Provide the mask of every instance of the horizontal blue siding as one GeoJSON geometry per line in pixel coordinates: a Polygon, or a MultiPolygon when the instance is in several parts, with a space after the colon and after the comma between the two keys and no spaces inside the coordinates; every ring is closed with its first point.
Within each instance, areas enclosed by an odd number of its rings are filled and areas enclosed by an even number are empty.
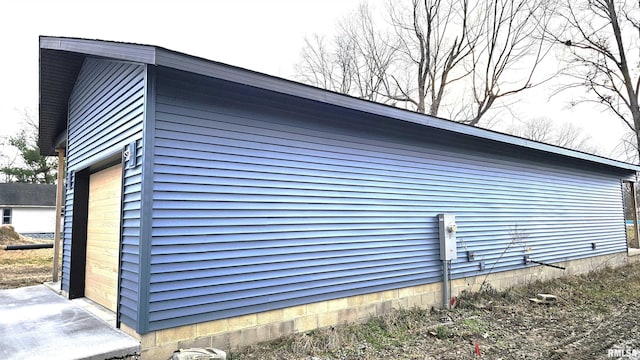
{"type": "Polygon", "coordinates": [[[70,273],[70,263],[71,241],[73,210],[73,189],[66,188],[63,201],[64,211],[64,215],[62,229],[62,241],[63,255],[61,265],[61,289],[69,292],[70,281],[69,277],[70,273]]]}
{"type": "MultiPolygon", "coordinates": [[[[156,120],[153,223],[151,258],[150,328],[154,329],[182,324],[195,319],[203,321],[350,295],[419,284],[440,279],[436,242],[428,241],[428,234],[436,232],[436,224],[424,225],[401,215],[383,220],[358,223],[358,219],[383,200],[404,202],[402,194],[385,194],[379,199],[372,199],[374,191],[359,189],[359,183],[348,183],[349,176],[343,168],[332,172],[319,170],[318,174],[294,174],[292,165],[310,171],[319,166],[315,155],[306,155],[303,150],[329,154],[320,142],[308,143],[308,136],[280,131],[269,131],[255,127],[195,118],[189,107],[174,106],[176,93],[187,98],[195,94],[180,89],[168,94],[159,78],[156,120]],[[336,188],[341,178],[345,178],[344,188],[313,194],[318,182],[336,188]],[[359,201],[351,200],[346,192],[370,193],[359,201]],[[288,179],[269,180],[280,173],[288,179]],[[272,151],[269,146],[278,147],[278,152],[272,151]],[[256,147],[265,147],[262,154],[256,147]]],[[[358,170],[358,161],[344,158],[354,168],[353,175],[367,182],[365,170],[358,170]]],[[[350,150],[336,148],[337,153],[348,154],[350,150]]],[[[403,211],[404,207],[396,206],[391,211],[403,211]]],[[[371,158],[372,165],[384,159],[371,158]]],[[[203,111],[204,115],[215,117],[211,112],[203,111]]],[[[391,188],[394,178],[388,180],[391,188]]]]}
{"type": "Polygon", "coordinates": [[[403,130],[404,124],[389,125],[388,120],[327,107],[317,109],[305,102],[223,82],[180,75],[169,71],[159,71],[157,90],[149,318],[152,330],[365,293],[441,281],[437,214],[447,212],[457,215],[460,259],[453,264],[454,277],[480,274],[477,262],[466,262],[465,250],[471,250],[495,272],[524,267],[523,256],[526,247],[534,260],[557,261],[625,251],[625,239],[619,174],[584,169],[580,164],[567,164],[499,148],[460,136],[449,138],[415,127],[403,130]],[[513,240],[516,229],[523,239],[513,240]],[[598,242],[597,250],[591,250],[591,242],[598,242]]]}
{"type": "Polygon", "coordinates": [[[130,326],[137,324],[140,299],[139,289],[140,273],[140,245],[141,233],[140,224],[141,212],[142,164],[144,160],[143,153],[142,141],[136,141],[136,166],[131,168],[124,168],[124,181],[122,211],[121,261],[120,296],[119,301],[120,321],[130,326]]]}
{"type": "Polygon", "coordinates": [[[113,155],[114,151],[118,151],[133,140],[141,139],[144,92],[144,66],[134,64],[92,59],[86,59],[69,101],[68,145],[67,164],[68,169],[73,170],[85,168],[103,158],[113,155]]]}
{"type": "MultiPolygon", "coordinates": [[[[69,101],[67,156],[66,160],[67,170],[76,172],[88,168],[101,161],[119,155],[123,148],[132,141],[137,141],[138,149],[138,164],[142,163],[142,150],[141,146],[144,106],[145,66],[136,64],[95,59],[86,59],[80,72],[69,101]]],[[[138,247],[140,236],[139,222],[140,210],[141,171],[139,166],[124,172],[124,182],[122,212],[123,220],[120,303],[121,321],[135,328],[138,308],[138,287],[139,261],[138,247]]],[[[72,189],[67,191],[65,200],[64,243],[62,289],[69,291],[70,259],[74,196],[72,189]]]]}

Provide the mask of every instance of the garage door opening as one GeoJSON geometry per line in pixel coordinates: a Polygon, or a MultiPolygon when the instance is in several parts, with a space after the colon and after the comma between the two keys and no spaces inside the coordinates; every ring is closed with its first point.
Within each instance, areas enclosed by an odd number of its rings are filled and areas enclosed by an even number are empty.
{"type": "Polygon", "coordinates": [[[94,173],[89,176],[89,188],[87,218],[86,257],[85,272],[85,297],[105,307],[113,312],[117,312],[118,281],[119,271],[120,233],[122,175],[122,166],[119,164],[94,173]]]}

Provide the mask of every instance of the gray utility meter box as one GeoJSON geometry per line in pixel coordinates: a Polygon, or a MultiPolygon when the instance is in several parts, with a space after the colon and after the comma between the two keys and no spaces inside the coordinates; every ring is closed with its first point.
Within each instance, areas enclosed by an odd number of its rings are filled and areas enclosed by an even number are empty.
{"type": "Polygon", "coordinates": [[[457,258],[457,253],[456,236],[457,226],[455,220],[455,215],[451,214],[438,214],[440,246],[440,260],[452,260],[457,258]]]}

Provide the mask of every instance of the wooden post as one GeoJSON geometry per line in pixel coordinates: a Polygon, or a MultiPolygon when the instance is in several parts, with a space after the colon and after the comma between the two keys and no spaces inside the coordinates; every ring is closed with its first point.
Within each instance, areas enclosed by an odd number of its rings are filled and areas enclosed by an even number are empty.
{"type": "Polygon", "coordinates": [[[59,281],[58,275],[59,269],[59,259],[61,236],[61,220],[63,196],[64,171],[65,151],[64,147],[56,150],[58,156],[57,182],[55,220],[56,218],[55,227],[55,234],[53,250],[54,250],[53,260],[52,279],[54,283],[59,281]]]}

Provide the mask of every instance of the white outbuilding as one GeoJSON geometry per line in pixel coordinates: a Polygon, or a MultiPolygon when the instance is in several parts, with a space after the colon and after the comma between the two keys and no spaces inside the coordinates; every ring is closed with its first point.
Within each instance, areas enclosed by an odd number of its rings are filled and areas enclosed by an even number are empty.
{"type": "Polygon", "coordinates": [[[18,233],[29,236],[45,236],[49,235],[52,239],[55,229],[55,207],[56,185],[52,184],[1,183],[0,184],[0,212],[2,225],[11,225],[18,233]]]}

